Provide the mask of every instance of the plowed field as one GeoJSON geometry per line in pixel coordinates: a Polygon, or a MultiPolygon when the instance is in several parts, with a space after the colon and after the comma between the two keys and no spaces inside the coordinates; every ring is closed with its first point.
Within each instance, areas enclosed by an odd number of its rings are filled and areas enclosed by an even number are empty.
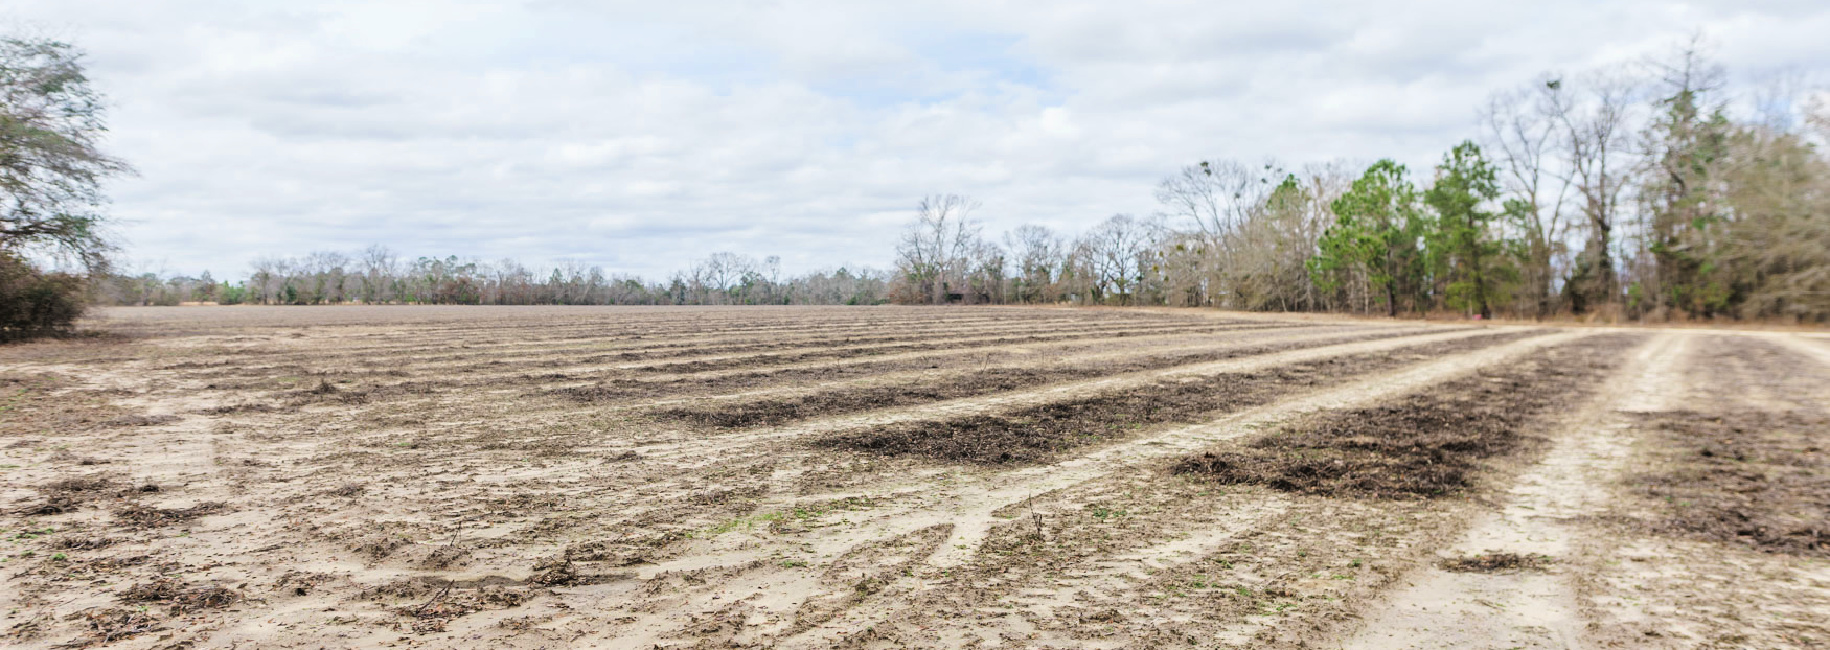
{"type": "Polygon", "coordinates": [[[116,308],[91,324],[107,334],[0,348],[0,643],[8,647],[230,648],[901,647],[1119,648],[1812,647],[1830,644],[1830,337],[1730,331],[1444,325],[1290,319],[1205,312],[973,308],[116,308]]]}

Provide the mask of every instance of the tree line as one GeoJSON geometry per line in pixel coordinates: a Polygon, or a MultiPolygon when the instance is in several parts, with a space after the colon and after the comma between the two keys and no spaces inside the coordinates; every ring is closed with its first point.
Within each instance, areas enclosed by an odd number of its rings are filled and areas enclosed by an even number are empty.
{"type": "Polygon", "coordinates": [[[839,268],[783,277],[778,257],[757,258],[728,252],[715,253],[670,276],[666,282],[653,282],[570,261],[548,269],[534,269],[509,258],[491,263],[454,256],[405,258],[385,246],[375,245],[357,254],[319,252],[297,257],[270,257],[257,260],[246,279],[217,281],[206,272],[197,277],[113,274],[101,284],[102,299],[116,305],[175,305],[186,302],[229,304],[297,305],[361,303],[366,304],[576,305],[733,305],[878,304],[887,300],[888,274],[876,270],[839,268]]]}
{"type": "Polygon", "coordinates": [[[1830,318],[1830,165],[1818,147],[1830,133],[1830,111],[1801,94],[1764,91],[1749,99],[1731,96],[1721,69],[1691,45],[1667,59],[1566,77],[1547,75],[1521,88],[1495,94],[1479,112],[1481,133],[1455,146],[1421,175],[1388,158],[1360,168],[1337,162],[1290,169],[1276,162],[1206,161],[1186,166],[1156,187],[1157,211],[1146,216],[1115,215],[1075,237],[1027,224],[993,239],[971,215],[981,204],[955,194],[924,199],[898,246],[890,297],[901,303],[1058,303],[1227,307],[1246,310],[1329,311],[1388,314],[1441,312],[1537,319],[1565,315],[1656,321],[1724,318],[1824,322],[1830,318]]]}

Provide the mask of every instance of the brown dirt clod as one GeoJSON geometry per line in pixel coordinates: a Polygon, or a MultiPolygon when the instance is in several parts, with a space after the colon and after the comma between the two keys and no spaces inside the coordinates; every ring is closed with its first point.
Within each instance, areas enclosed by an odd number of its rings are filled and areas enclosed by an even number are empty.
{"type": "Polygon", "coordinates": [[[123,602],[155,602],[167,605],[172,616],[179,616],[191,611],[206,609],[220,609],[234,604],[244,598],[240,592],[218,585],[195,585],[168,578],[160,578],[134,585],[123,592],[120,597],[123,602]]]}
{"type": "Polygon", "coordinates": [[[131,504],[115,511],[115,517],[124,525],[135,528],[152,528],[180,524],[203,516],[221,513],[229,509],[226,504],[218,502],[206,502],[184,508],[160,508],[138,504],[131,504]]]}
{"type": "Polygon", "coordinates": [[[1445,559],[1438,565],[1446,571],[1462,573],[1513,573],[1527,571],[1542,571],[1552,561],[1550,557],[1542,554],[1524,554],[1496,551],[1489,551],[1476,555],[1445,559]]]}

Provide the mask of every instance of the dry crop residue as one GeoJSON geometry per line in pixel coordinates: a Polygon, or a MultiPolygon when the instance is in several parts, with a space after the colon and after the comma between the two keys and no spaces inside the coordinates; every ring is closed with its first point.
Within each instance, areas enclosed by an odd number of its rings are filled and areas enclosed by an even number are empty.
{"type": "Polygon", "coordinates": [[[1683,392],[1664,408],[1635,414],[1638,462],[1615,483],[1616,500],[1594,519],[1576,570],[1584,585],[1580,600],[1595,618],[1586,631],[1590,643],[1607,644],[1631,643],[1655,647],[1819,647],[1830,643],[1830,553],[1825,532],[1830,526],[1830,466],[1824,455],[1826,425],[1830,423],[1830,367],[1824,360],[1759,337],[1701,336],[1683,392]]]}
{"type": "Polygon", "coordinates": [[[1483,371],[1389,405],[1329,414],[1286,431],[1257,439],[1245,449],[1204,453],[1177,466],[1178,473],[1201,476],[1220,484],[1262,484],[1281,490],[1334,496],[1357,494],[1391,497],[1439,497],[1474,488],[1474,474],[1487,459],[1513,453],[1529,442],[1525,428],[1551,410],[1574,402],[1622,363],[1622,351],[1644,338],[1625,334],[1596,336],[1576,344],[1548,349],[1509,366],[1483,371]]]}

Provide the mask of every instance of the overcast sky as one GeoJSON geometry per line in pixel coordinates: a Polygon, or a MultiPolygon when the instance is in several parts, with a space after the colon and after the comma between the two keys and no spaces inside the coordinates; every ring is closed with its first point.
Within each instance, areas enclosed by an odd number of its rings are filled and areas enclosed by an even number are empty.
{"type": "Polygon", "coordinates": [[[1547,71],[1576,71],[1668,50],[1700,30],[1736,78],[1830,69],[1830,2],[1432,2],[990,2],[657,2],[491,1],[9,0],[0,7],[0,23],[72,41],[87,50],[95,84],[111,98],[112,150],[141,171],[111,186],[129,259],[164,272],[241,275],[254,257],[385,244],[403,253],[517,258],[539,266],[567,258],[657,278],[715,250],[780,255],[790,273],[845,263],[887,266],[896,234],[926,192],[963,192],[983,201],[980,216],[993,234],[1029,221],[1074,232],[1115,212],[1151,213],[1153,185],[1181,165],[1210,158],[1279,158],[1287,163],[1389,157],[1426,169],[1453,143],[1476,134],[1475,109],[1492,91],[1519,86],[1547,71]]]}

